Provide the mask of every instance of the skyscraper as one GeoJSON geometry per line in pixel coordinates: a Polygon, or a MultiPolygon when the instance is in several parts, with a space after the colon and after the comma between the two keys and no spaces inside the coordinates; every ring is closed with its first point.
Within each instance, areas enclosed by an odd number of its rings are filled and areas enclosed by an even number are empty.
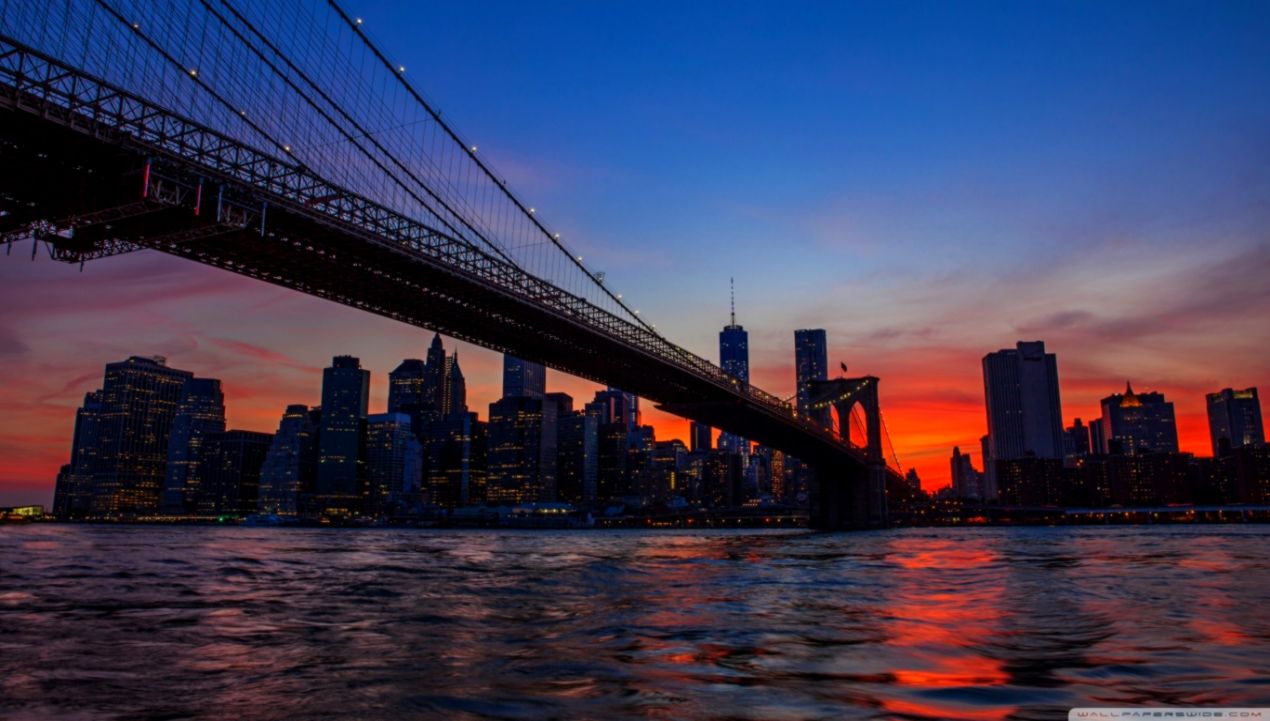
{"type": "Polygon", "coordinates": [[[387,404],[387,413],[412,413],[432,399],[425,399],[425,389],[426,367],[424,361],[417,359],[404,359],[389,375],[389,386],[387,404]]]}
{"type": "Polygon", "coordinates": [[[62,483],[56,487],[54,506],[59,517],[83,517],[91,511],[93,492],[93,475],[96,469],[96,460],[99,449],[99,429],[105,410],[102,391],[98,390],[85,395],[84,405],[77,409],[70,462],[62,483]]]}
{"type": "MultiPolygon", "coordinates": [[[[741,385],[747,385],[749,381],[748,352],[748,334],[743,327],[736,323],[735,299],[733,291],[730,318],[730,323],[719,333],[720,364],[723,371],[737,381],[741,385]]],[[[732,434],[724,433],[719,436],[719,449],[748,456],[750,442],[732,434]]]]}
{"type": "Polygon", "coordinates": [[[255,513],[258,505],[260,476],[262,467],[273,438],[271,434],[240,430],[229,430],[223,432],[206,434],[202,440],[199,465],[201,480],[194,502],[196,512],[202,515],[222,515],[245,516],[255,513]]]}
{"type": "Polygon", "coordinates": [[[1211,441],[1214,456],[1222,455],[1224,444],[1230,449],[1265,443],[1264,428],[1257,390],[1254,386],[1239,391],[1227,388],[1215,393],[1207,393],[1207,407],[1211,441]]]}
{"type": "Polygon", "coordinates": [[[173,422],[169,441],[167,469],[162,507],[166,513],[182,514],[195,512],[194,501],[198,497],[201,478],[199,470],[201,445],[205,435],[225,431],[225,413],[224,398],[219,379],[191,378],[184,383],[181,402],[173,422]]]}
{"type": "Polygon", "coordinates": [[[367,416],[366,445],[367,507],[372,514],[389,515],[404,511],[410,506],[410,499],[417,497],[422,484],[423,448],[412,431],[410,416],[403,413],[384,413],[367,416]]]}
{"type": "Polygon", "coordinates": [[[525,396],[507,396],[491,404],[489,410],[488,474],[486,492],[489,501],[504,503],[535,502],[541,500],[545,490],[545,470],[542,466],[543,410],[544,400],[525,396]]]}
{"type": "Polygon", "coordinates": [[[179,406],[185,382],[194,374],[168,367],[163,357],[148,358],[133,356],[124,361],[108,364],[100,396],[101,404],[96,431],[97,450],[92,473],[92,511],[93,515],[150,514],[158,511],[165,478],[171,427],[179,406]]]}
{"type": "Polygon", "coordinates": [[[325,507],[337,512],[349,512],[357,505],[359,475],[358,471],[363,425],[367,415],[370,374],[368,370],[361,369],[359,359],[351,356],[337,356],[323,373],[321,430],[319,437],[319,460],[316,483],[316,491],[325,507]]]}
{"type": "Polygon", "coordinates": [[[541,364],[504,354],[503,373],[503,397],[525,397],[541,399],[545,393],[545,367],[541,364]]]}
{"type": "Polygon", "coordinates": [[[709,426],[694,421],[690,421],[689,430],[690,449],[692,453],[705,452],[712,450],[713,444],[713,429],[709,426]]]}
{"type": "Polygon", "coordinates": [[[1102,438],[1105,445],[1101,450],[1104,454],[1140,455],[1145,453],[1178,452],[1179,448],[1173,403],[1166,402],[1162,393],[1149,393],[1135,394],[1130,384],[1126,384],[1126,392],[1122,394],[1113,394],[1101,400],[1102,415],[1098,423],[1102,426],[1102,438]]]}
{"type": "Polygon", "coordinates": [[[320,409],[311,410],[303,404],[287,406],[262,464],[257,510],[262,513],[270,513],[282,516],[297,516],[307,511],[306,502],[308,495],[313,492],[318,458],[317,441],[320,422],[320,409]]]}
{"type": "Polygon", "coordinates": [[[449,508],[484,502],[486,498],[487,448],[488,424],[477,420],[477,413],[465,412],[447,416],[441,419],[426,443],[428,503],[449,508]]]}
{"type": "Polygon", "coordinates": [[[831,425],[831,409],[827,408],[811,410],[810,393],[810,384],[814,381],[823,381],[828,379],[827,356],[827,339],[825,329],[802,329],[795,332],[796,409],[802,414],[808,415],[823,428],[831,425]]]}
{"type": "Polygon", "coordinates": [[[447,357],[445,353],[440,333],[434,335],[427,353],[424,371],[424,380],[422,386],[422,401],[426,404],[431,404],[439,412],[443,404],[443,397],[447,364],[447,357]]]}
{"type": "Polygon", "coordinates": [[[459,415],[467,413],[465,379],[459,365],[456,351],[453,355],[446,358],[444,362],[444,373],[440,395],[440,409],[442,416],[459,415]]]}
{"type": "Polygon", "coordinates": [[[989,455],[984,460],[989,480],[987,486],[995,489],[995,465],[997,461],[1033,456],[1041,458],[1063,458],[1064,441],[1056,358],[1053,353],[1045,353],[1044,342],[1018,342],[1015,348],[987,354],[982,360],[988,421],[989,455]]]}
{"type": "Polygon", "coordinates": [[[964,499],[980,499],[984,497],[982,485],[982,476],[973,466],[970,454],[961,454],[959,447],[955,447],[950,461],[952,490],[955,498],[964,499]]]}

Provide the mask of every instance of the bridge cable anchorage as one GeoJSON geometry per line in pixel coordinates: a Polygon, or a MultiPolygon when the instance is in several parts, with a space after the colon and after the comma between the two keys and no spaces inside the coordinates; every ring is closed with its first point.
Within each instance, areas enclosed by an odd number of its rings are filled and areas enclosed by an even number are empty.
{"type": "MultiPolygon", "coordinates": [[[[580,258],[568,250],[559,240],[558,236],[552,233],[539,221],[533,208],[524,204],[508,187],[505,181],[495,174],[491,166],[474,152],[466,152],[467,156],[507,199],[513,203],[536,229],[540,232],[561,252],[567,254],[571,263],[579,270],[614,303],[644,329],[656,335],[651,323],[635,314],[632,309],[610,289],[597,279],[596,275],[581,262],[580,258]]],[[[453,128],[443,120],[440,112],[432,106],[405,76],[402,72],[391,72],[392,77],[405,88],[412,98],[431,115],[438,126],[442,128],[453,142],[463,149],[472,148],[476,144],[465,142],[453,128]]],[[[352,31],[382,64],[391,71],[397,68],[367,34],[361,18],[352,16],[335,0],[327,0],[329,4],[352,31]]]]}

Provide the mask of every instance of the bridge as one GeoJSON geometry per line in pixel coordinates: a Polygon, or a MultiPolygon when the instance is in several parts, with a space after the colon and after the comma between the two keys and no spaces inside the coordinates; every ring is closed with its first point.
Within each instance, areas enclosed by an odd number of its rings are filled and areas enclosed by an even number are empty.
{"type": "Polygon", "coordinates": [[[668,340],[560,238],[426,98],[364,30],[363,22],[332,0],[196,0],[168,5],[141,0],[70,0],[53,4],[0,0],[0,243],[28,240],[60,261],[76,263],[147,249],[171,254],[438,332],[646,397],[665,410],[783,451],[814,468],[812,523],[823,528],[859,528],[885,525],[885,483],[899,475],[884,459],[876,378],[829,381],[816,390],[817,403],[839,409],[839,426],[826,428],[781,398],[745,383],[668,340]],[[868,427],[862,447],[852,444],[848,426],[855,406],[863,406],[868,427]]]}

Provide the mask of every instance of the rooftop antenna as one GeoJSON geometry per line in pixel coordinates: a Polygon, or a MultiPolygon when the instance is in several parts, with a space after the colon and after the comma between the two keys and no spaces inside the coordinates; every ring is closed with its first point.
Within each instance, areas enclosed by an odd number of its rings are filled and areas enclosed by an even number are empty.
{"type": "Polygon", "coordinates": [[[731,313],[731,325],[736,326],[735,311],[735,297],[734,278],[730,276],[731,313]]]}

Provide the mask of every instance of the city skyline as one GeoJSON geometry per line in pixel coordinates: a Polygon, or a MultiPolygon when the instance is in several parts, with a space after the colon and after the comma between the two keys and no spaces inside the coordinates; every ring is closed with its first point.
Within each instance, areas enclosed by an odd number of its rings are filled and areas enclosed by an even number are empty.
{"type": "MultiPolygon", "coordinates": [[[[1232,3],[1211,14],[1178,5],[1157,7],[1149,19],[1129,9],[1072,4],[1047,14],[1003,10],[982,29],[938,7],[900,21],[860,8],[823,8],[792,18],[758,6],[722,19],[694,7],[672,24],[545,7],[514,27],[491,20],[500,7],[448,8],[440,22],[415,23],[411,11],[368,5],[367,24],[488,156],[667,337],[709,359],[727,315],[725,282],[733,275],[745,292],[739,313],[749,334],[754,384],[787,398],[793,394],[792,330],[826,328],[830,363],[881,376],[882,406],[903,464],[916,467],[928,489],[942,484],[952,446],[973,450],[986,428],[978,366],[982,354],[1027,338],[1042,338],[1059,357],[1065,423],[1097,416],[1098,400],[1132,382],[1175,402],[1181,450],[1210,453],[1204,395],[1226,387],[1266,387],[1270,264],[1270,182],[1264,158],[1270,51],[1258,39],[1266,8],[1232,3]],[[560,38],[545,54],[523,34],[537,30],[560,38]],[[1081,53],[1064,52],[1072,36],[1082,37],[1081,53]]],[[[135,354],[162,354],[225,382],[231,427],[270,432],[288,403],[316,404],[314,378],[333,354],[357,353],[374,373],[370,406],[383,409],[386,375],[402,358],[423,356],[431,334],[172,258],[144,254],[94,262],[84,269],[27,260],[21,246],[0,262],[0,348],[9,381],[0,386],[0,496],[10,500],[47,497],[58,465],[66,460],[74,411],[106,363],[135,354]]],[[[478,410],[497,398],[499,355],[457,343],[478,410]]],[[[660,437],[688,439],[687,422],[644,410],[660,437]]],[[[548,385],[582,398],[593,385],[552,373],[548,385]]]]}

